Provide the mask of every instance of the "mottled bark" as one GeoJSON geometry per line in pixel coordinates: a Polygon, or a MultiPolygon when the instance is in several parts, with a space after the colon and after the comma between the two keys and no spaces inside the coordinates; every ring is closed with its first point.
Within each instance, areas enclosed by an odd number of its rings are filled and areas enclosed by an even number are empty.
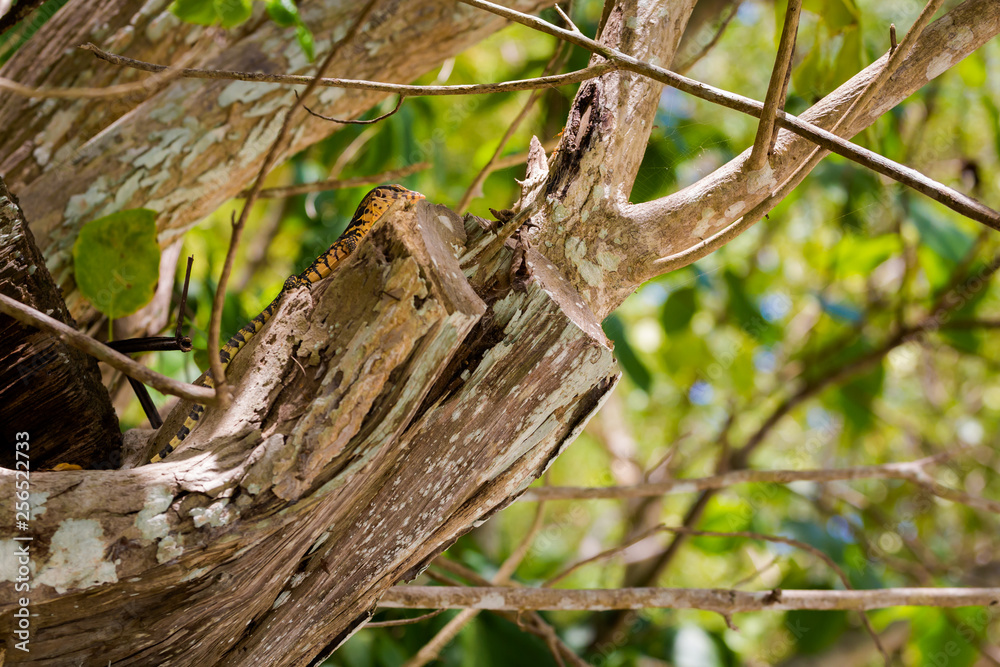
{"type": "MultiPolygon", "coordinates": [[[[616,134],[648,136],[656,107],[633,97],[628,105],[607,105],[600,114],[586,111],[593,106],[593,88],[582,85],[570,117],[585,119],[595,127],[565,133],[547,190],[550,196],[546,220],[536,238],[550,258],[565,269],[570,280],[600,317],[606,315],[646,280],[679,266],[663,264],[664,258],[687,249],[720,232],[791,179],[797,183],[809,173],[809,167],[796,174],[815,145],[788,131],[779,131],[774,151],[763,168],[752,172],[743,168],[750,149],[694,184],[662,198],[633,206],[627,199],[632,179],[611,189],[601,182],[605,149],[601,141],[589,140],[583,151],[573,148],[577,137],[598,137],[616,127],[616,134]],[[573,187],[561,186],[564,171],[574,175],[573,187]],[[647,110],[641,117],[632,111],[641,108],[647,110]]],[[[898,71],[890,78],[873,105],[853,122],[837,129],[840,136],[853,137],[874,122],[883,114],[1000,33],[1000,5],[993,0],[967,0],[927,27],[898,71]]],[[[619,3],[625,21],[617,49],[659,64],[672,60],[675,47],[672,34],[645,29],[632,3],[619,3]]],[[[807,110],[800,117],[824,128],[832,127],[885,64],[885,55],[807,110]]],[[[633,174],[639,163],[635,156],[619,171],[624,175],[633,174]]],[[[688,263],[712,251],[719,244],[689,258],[688,263]]],[[[647,97],[658,96],[658,88],[649,87],[647,97]]],[[[664,3],[665,11],[673,11],[673,3],[664,3]]],[[[605,74],[602,81],[620,74],[605,74]]]]}
{"type": "MultiPolygon", "coordinates": [[[[163,248],[227,199],[237,195],[256,174],[294,96],[293,86],[223,81],[176,80],[145,100],[39,100],[6,96],[0,107],[0,170],[19,197],[54,278],[64,290],[72,314],[84,320],[93,312],[73,286],[71,250],[80,226],[91,219],[121,209],[143,206],[157,210],[159,239],[163,248]]],[[[210,37],[202,27],[183,23],[165,10],[170,1],[120,2],[109,0],[71,0],[0,71],[0,75],[33,86],[99,86],[136,80],[148,75],[110,65],[75,47],[90,40],[108,51],[151,62],[175,63],[192,48],[200,55],[193,65],[211,68],[309,74],[313,68],[294,39],[294,29],[284,29],[260,17],[234,30],[210,37]]],[[[384,0],[363,28],[363,37],[342,49],[327,75],[406,83],[480,40],[504,24],[496,17],[469,7],[430,0],[384,0]]],[[[342,0],[327,0],[302,6],[303,18],[315,34],[318,60],[343,35],[361,6],[342,0]]],[[[355,117],[385,96],[378,93],[327,88],[318,91],[316,109],[336,117],[355,117]]],[[[335,132],[340,126],[310,117],[295,127],[285,157],[335,132]]],[[[521,0],[510,5],[532,12],[544,4],[539,0],[521,0]]]]}
{"type": "MultiPolygon", "coordinates": [[[[17,664],[64,665],[69,658],[88,664],[304,665],[333,649],[370,612],[381,591],[413,573],[465,531],[515,498],[576,435],[618,378],[612,354],[596,319],[543,256],[528,250],[526,260],[534,277],[526,291],[471,285],[458,262],[466,247],[464,222],[448,210],[421,202],[415,210],[392,213],[327,284],[288,295],[271,322],[233,364],[234,404],[228,411],[209,410],[193,434],[165,463],[131,470],[42,473],[31,477],[36,500],[32,644],[30,656],[7,653],[17,664]]],[[[4,630],[11,621],[12,581],[0,584],[4,630]]],[[[471,248],[482,247],[480,226],[470,218],[471,248]]],[[[466,256],[466,274],[475,274],[478,264],[466,256]]],[[[3,470],[5,489],[13,484],[12,472],[3,470]]],[[[0,499],[6,517],[12,493],[0,499]]]]}
{"type": "MultiPolygon", "coordinates": [[[[16,433],[28,433],[29,449],[21,451],[21,465],[30,462],[31,468],[51,467],[59,463],[73,463],[90,468],[115,468],[121,463],[121,439],[118,423],[95,360],[50,335],[24,325],[5,314],[0,314],[0,466],[14,469],[17,465],[15,443],[25,438],[16,438],[16,433]],[[59,429],[50,428],[54,415],[61,415],[59,429]]],[[[70,325],[75,326],[34,242],[31,232],[16,201],[0,178],[0,292],[70,325]]]]}

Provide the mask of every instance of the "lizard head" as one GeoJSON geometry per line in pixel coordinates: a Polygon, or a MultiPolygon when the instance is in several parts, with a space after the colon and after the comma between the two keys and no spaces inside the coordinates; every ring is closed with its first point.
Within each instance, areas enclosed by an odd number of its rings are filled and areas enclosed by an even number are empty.
{"type": "Polygon", "coordinates": [[[364,218],[373,221],[381,217],[385,212],[396,200],[403,199],[409,201],[416,201],[426,198],[423,194],[408,189],[400,185],[393,184],[379,186],[370,191],[361,202],[355,214],[355,219],[364,218]]]}

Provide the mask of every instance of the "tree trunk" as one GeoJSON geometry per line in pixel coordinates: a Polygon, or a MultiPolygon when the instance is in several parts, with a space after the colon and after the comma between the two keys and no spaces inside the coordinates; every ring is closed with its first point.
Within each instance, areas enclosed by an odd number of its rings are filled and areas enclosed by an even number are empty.
{"type": "MultiPolygon", "coordinates": [[[[32,493],[43,494],[31,527],[35,559],[31,654],[22,656],[8,649],[8,658],[21,664],[60,665],[77,658],[84,664],[224,664],[299,665],[316,663],[365,620],[382,590],[413,574],[468,529],[514,499],[572,440],[618,379],[613,357],[597,320],[541,254],[528,250],[526,262],[534,278],[526,290],[469,284],[458,260],[490,240],[471,216],[469,242],[462,220],[446,209],[421,202],[415,209],[392,213],[327,284],[287,296],[273,320],[234,361],[235,404],[225,412],[209,410],[182,448],[163,464],[128,470],[33,474],[32,493]]],[[[13,582],[6,582],[4,599],[11,600],[13,582]]],[[[464,272],[473,274],[479,266],[473,259],[464,272]]]]}

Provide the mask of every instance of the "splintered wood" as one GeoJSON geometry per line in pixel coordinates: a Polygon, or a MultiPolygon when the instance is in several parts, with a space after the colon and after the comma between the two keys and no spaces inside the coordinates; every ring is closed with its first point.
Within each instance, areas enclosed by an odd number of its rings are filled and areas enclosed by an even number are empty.
{"type": "MultiPolygon", "coordinates": [[[[229,411],[207,410],[197,429],[165,463],[128,470],[52,473],[33,476],[34,492],[48,495],[36,520],[32,665],[63,664],[68,637],[84,663],[163,664],[173,658],[186,664],[306,664],[322,649],[329,652],[365,619],[387,587],[412,576],[455,539],[517,497],[575,437],[619,378],[610,347],[595,316],[550,262],[530,247],[520,249],[530,277],[519,289],[470,282],[480,266],[459,264],[468,247],[481,247],[495,237],[444,208],[422,203],[389,214],[330,281],[286,296],[272,320],[230,367],[235,399],[229,411]],[[466,238],[469,227],[484,238],[466,238]]],[[[169,436],[175,417],[160,430],[169,436]]]]}

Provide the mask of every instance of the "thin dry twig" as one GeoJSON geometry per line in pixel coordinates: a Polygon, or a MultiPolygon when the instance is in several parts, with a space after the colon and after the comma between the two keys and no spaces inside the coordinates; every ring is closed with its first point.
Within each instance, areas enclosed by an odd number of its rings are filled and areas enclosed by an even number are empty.
{"type": "Polygon", "coordinates": [[[5,295],[0,294],[0,311],[27,325],[32,326],[52,334],[67,344],[88,354],[131,377],[163,393],[207,405],[213,405],[215,401],[214,393],[211,389],[182,382],[159,374],[125,355],[115,351],[108,346],[69,326],[5,295]]]}
{"type": "MultiPolygon", "coordinates": [[[[455,209],[460,214],[465,213],[472,199],[481,195],[481,188],[487,177],[495,170],[494,166],[506,145],[531,110],[542,93],[541,89],[535,89],[531,94],[518,114],[508,127],[489,160],[477,174],[463,195],[455,209]]],[[[560,61],[567,51],[564,47],[565,43],[561,41],[543,71],[543,77],[561,67],[560,61]]]]}
{"type": "Polygon", "coordinates": [[[776,136],[775,129],[776,115],[779,109],[784,109],[787,92],[788,77],[795,48],[797,31],[802,4],[801,0],[789,0],[775,62],[766,95],[751,154],[746,163],[746,168],[751,171],[760,169],[766,164],[776,136]]]}
{"type": "MultiPolygon", "coordinates": [[[[437,658],[440,653],[468,623],[474,619],[479,611],[467,609],[455,616],[411,657],[403,667],[420,667],[437,658]]],[[[527,554],[536,536],[543,526],[544,516],[544,503],[540,503],[536,510],[532,525],[517,546],[502,564],[493,578],[491,584],[499,586],[507,585],[511,577],[527,554]]]]}
{"type": "Polygon", "coordinates": [[[1000,502],[972,495],[943,486],[927,473],[926,467],[954,456],[954,452],[947,452],[914,461],[836,469],[782,470],[737,470],[707,477],[690,479],[674,479],[656,483],[644,483],[626,486],[587,487],[553,486],[528,489],[517,501],[524,502],[590,499],[623,499],[689,493],[750,483],[764,483],[785,484],[802,481],[821,483],[865,479],[898,479],[912,482],[943,498],[995,513],[1000,513],[1000,502]]]}
{"type": "MultiPolygon", "coordinates": [[[[291,123],[298,109],[309,95],[317,86],[319,80],[345,44],[350,43],[370,14],[377,0],[369,0],[363,7],[343,38],[334,44],[301,95],[297,95],[294,103],[287,112],[278,134],[265,157],[253,185],[248,194],[238,221],[234,224],[230,244],[214,297],[208,334],[209,345],[214,346],[219,339],[221,326],[221,316],[225,298],[226,285],[234,263],[236,251],[252,206],[262,188],[263,180],[277,161],[282,146],[288,134],[291,123]]],[[[223,407],[228,406],[231,400],[230,391],[225,379],[225,373],[219,354],[210,354],[211,373],[215,382],[216,398],[223,407]]]]}
{"type": "Polygon", "coordinates": [[[580,611],[637,610],[653,608],[698,609],[720,613],[741,613],[759,611],[825,610],[845,610],[862,611],[903,606],[926,606],[948,608],[972,606],[995,607],[1000,604],[1000,588],[923,588],[909,587],[856,590],[810,590],[788,589],[750,592],[725,589],[668,588],[566,589],[532,588],[422,586],[404,585],[390,588],[380,600],[380,606],[386,608],[439,608],[522,611],[527,610],[580,611]]]}
{"type": "MultiPolygon", "coordinates": [[[[317,82],[318,86],[379,91],[403,95],[408,97],[429,96],[485,94],[520,91],[554,87],[577,83],[599,76],[616,68],[613,63],[602,63],[569,73],[508,82],[438,86],[424,86],[324,77],[317,82]]],[[[309,84],[314,77],[301,75],[287,75],[236,71],[183,68],[178,75],[185,78],[215,79],[299,85],[309,84]]],[[[162,71],[165,66],[137,60],[106,52],[90,43],[82,47],[109,63],[141,70],[155,72],[162,71]]]]}
{"type": "Polygon", "coordinates": [[[327,121],[342,124],[371,125],[387,118],[395,114],[400,108],[406,95],[399,94],[396,105],[392,110],[373,119],[365,120],[339,119],[321,114],[304,105],[303,108],[311,115],[327,121]]]}
{"type": "MultiPolygon", "coordinates": [[[[187,50],[175,65],[159,67],[152,76],[139,81],[102,87],[58,87],[54,88],[26,86],[10,79],[0,77],[0,89],[23,97],[49,99],[100,99],[125,96],[134,93],[152,94],[170,82],[183,76],[184,66],[190,63],[200,54],[200,50],[196,48],[187,50]]],[[[94,45],[88,44],[79,48],[86,50],[94,45]]]]}
{"type": "Polygon", "coordinates": [[[414,617],[387,621],[370,622],[364,625],[365,629],[392,627],[414,624],[437,616],[447,610],[439,609],[434,611],[414,617]]]}
{"type": "MultiPolygon", "coordinates": [[[[371,184],[388,182],[408,176],[430,168],[432,163],[424,161],[396,169],[375,174],[342,179],[335,179],[310,183],[274,187],[262,189],[258,194],[258,199],[275,198],[280,198],[315,192],[356,187],[371,184]]],[[[250,191],[245,190],[237,196],[246,197],[250,191]]]]}
{"type": "Polygon", "coordinates": [[[642,541],[664,530],[664,525],[660,524],[642,532],[623,543],[617,546],[577,562],[573,564],[556,575],[545,581],[542,585],[547,588],[553,586],[557,583],[567,578],[569,575],[587,565],[607,559],[624,552],[629,548],[642,541]]]}
{"type": "MultiPolygon", "coordinates": [[[[896,180],[962,214],[993,229],[1000,231],[1000,214],[975,199],[937,182],[916,170],[897,163],[867,149],[862,148],[830,132],[781,110],[777,115],[776,124],[809,140],[826,150],[836,153],[883,175],[896,180]]],[[[710,102],[759,118],[763,109],[763,103],[708,85],[640,60],[577,33],[559,28],[541,19],[482,0],[460,0],[460,1],[570,42],[608,59],[620,68],[638,73],[710,102]]]]}

